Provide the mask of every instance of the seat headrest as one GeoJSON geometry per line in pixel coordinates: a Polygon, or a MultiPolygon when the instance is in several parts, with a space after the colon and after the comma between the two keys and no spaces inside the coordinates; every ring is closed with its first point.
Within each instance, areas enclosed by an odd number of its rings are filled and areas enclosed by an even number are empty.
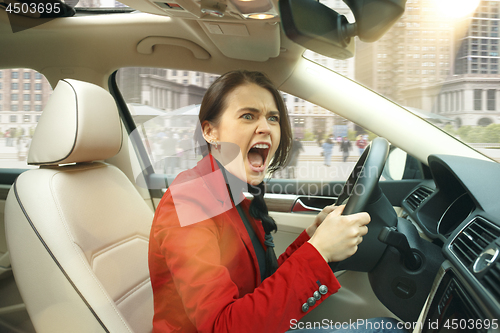
{"type": "Polygon", "coordinates": [[[117,154],[121,148],[122,138],[122,128],[117,107],[115,101],[109,92],[99,86],[89,83],[71,79],[66,79],[58,82],[41,116],[33,137],[28,156],[28,164],[41,165],[47,165],[71,163],[88,162],[107,159],[117,154]]]}

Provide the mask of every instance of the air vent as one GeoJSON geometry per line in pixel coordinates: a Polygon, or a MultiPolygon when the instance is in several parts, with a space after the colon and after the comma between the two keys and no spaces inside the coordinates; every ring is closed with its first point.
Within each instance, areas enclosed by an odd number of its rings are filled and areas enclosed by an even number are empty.
{"type": "Polygon", "coordinates": [[[500,227],[497,226],[481,218],[476,218],[465,228],[460,232],[450,245],[451,250],[464,265],[467,268],[472,271],[471,266],[484,249],[492,242],[500,236],[500,227]]]}
{"type": "Polygon", "coordinates": [[[482,280],[483,282],[484,287],[496,298],[496,300],[500,302],[500,262],[497,261],[484,276],[482,280]]]}
{"type": "Polygon", "coordinates": [[[410,208],[414,211],[415,211],[418,207],[429,195],[433,193],[433,190],[429,188],[425,187],[419,187],[406,198],[405,200],[410,208]]]}

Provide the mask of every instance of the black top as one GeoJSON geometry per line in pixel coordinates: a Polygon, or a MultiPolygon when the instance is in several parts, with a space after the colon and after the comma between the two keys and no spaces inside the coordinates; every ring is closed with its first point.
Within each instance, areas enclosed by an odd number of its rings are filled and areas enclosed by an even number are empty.
{"type": "Polygon", "coordinates": [[[241,218],[244,223],[253,245],[255,253],[256,254],[259,266],[261,278],[262,282],[265,278],[266,269],[265,258],[265,252],[263,247],[259,239],[248,218],[240,204],[239,203],[236,207],[241,218]]]}
{"type": "MultiPolygon", "coordinates": [[[[238,212],[243,222],[251,240],[258,262],[261,277],[261,281],[263,281],[266,275],[266,264],[265,251],[253,227],[248,218],[246,213],[242,207],[240,203],[235,205],[238,212]]],[[[226,170],[219,161],[215,160],[221,170],[228,188],[229,194],[234,205],[234,198],[239,198],[243,191],[248,191],[248,184],[235,176],[226,170]],[[237,196],[232,196],[237,193],[237,196]],[[234,191],[236,193],[231,193],[234,191]]]]}

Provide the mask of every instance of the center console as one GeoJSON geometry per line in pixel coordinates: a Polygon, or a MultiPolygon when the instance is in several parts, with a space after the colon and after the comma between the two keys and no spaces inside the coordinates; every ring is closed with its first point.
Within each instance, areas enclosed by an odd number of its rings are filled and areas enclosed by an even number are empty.
{"type": "Polygon", "coordinates": [[[500,319],[494,317],[483,304],[477,304],[475,300],[474,293],[454,270],[451,266],[447,267],[446,261],[438,274],[425,308],[418,322],[414,324],[414,333],[468,332],[489,333],[500,332],[500,319]]]}

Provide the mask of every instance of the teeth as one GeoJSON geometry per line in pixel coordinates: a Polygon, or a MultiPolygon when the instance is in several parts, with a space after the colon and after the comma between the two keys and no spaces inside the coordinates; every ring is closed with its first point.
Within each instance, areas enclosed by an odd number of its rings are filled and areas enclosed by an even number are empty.
{"type": "Polygon", "coordinates": [[[251,147],[254,148],[265,149],[269,148],[269,145],[267,144],[257,144],[251,147]]]}

